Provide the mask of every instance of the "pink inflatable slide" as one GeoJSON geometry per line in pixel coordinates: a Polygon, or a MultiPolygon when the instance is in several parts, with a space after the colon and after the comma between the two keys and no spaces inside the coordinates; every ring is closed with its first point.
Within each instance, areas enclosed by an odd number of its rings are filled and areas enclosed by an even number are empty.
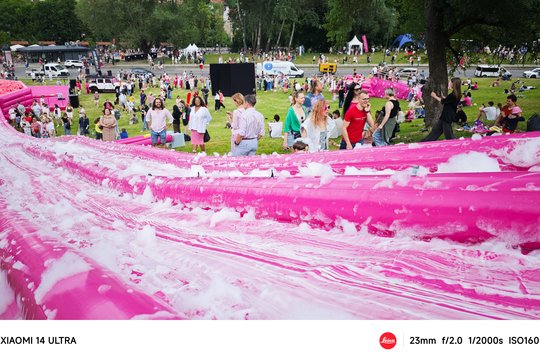
{"type": "Polygon", "coordinates": [[[300,155],[275,155],[241,158],[187,154],[148,147],[126,146],[149,138],[137,137],[116,143],[105,143],[82,137],[36,139],[22,135],[9,126],[2,115],[5,105],[30,96],[25,89],[0,95],[0,319],[458,319],[540,319],[540,209],[540,137],[535,133],[470,140],[460,140],[300,155]]]}

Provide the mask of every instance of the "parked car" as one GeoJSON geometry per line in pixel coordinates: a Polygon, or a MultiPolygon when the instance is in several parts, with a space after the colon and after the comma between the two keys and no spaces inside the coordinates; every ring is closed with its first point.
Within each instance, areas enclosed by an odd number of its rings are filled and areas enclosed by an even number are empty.
{"type": "Polygon", "coordinates": [[[474,76],[477,77],[502,77],[502,78],[507,80],[511,78],[512,74],[507,70],[504,67],[496,65],[478,65],[475,71],[474,76]]]}
{"type": "Polygon", "coordinates": [[[418,71],[417,68],[403,68],[398,70],[396,75],[401,78],[408,78],[408,77],[413,75],[417,75],[418,71]]]}
{"type": "Polygon", "coordinates": [[[128,71],[130,71],[130,73],[137,75],[141,75],[145,76],[148,75],[155,76],[155,74],[151,71],[144,68],[132,68],[128,71]]]}
{"type": "Polygon", "coordinates": [[[39,76],[65,77],[69,77],[70,75],[69,71],[63,65],[56,63],[48,63],[43,65],[41,69],[30,69],[26,71],[26,74],[31,76],[33,78],[39,76]]]}
{"type": "Polygon", "coordinates": [[[540,78],[540,68],[536,68],[534,69],[529,71],[525,71],[523,74],[523,77],[528,78],[540,78]]]}
{"type": "Polygon", "coordinates": [[[87,80],[89,85],[89,89],[92,93],[97,91],[98,92],[115,92],[116,88],[120,87],[120,83],[119,83],[117,78],[113,77],[105,76],[87,76],[87,80]]]}
{"type": "Polygon", "coordinates": [[[64,62],[64,66],[68,68],[80,68],[84,67],[84,65],[82,61],[78,60],[67,60],[64,62]]]}

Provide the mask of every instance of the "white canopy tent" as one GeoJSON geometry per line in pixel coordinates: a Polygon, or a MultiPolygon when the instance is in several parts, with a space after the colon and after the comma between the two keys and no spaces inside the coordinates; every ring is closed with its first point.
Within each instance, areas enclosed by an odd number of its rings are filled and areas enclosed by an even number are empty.
{"type": "Polygon", "coordinates": [[[348,53],[350,56],[351,52],[351,51],[354,46],[358,46],[359,47],[360,55],[364,54],[363,53],[363,45],[361,41],[359,40],[358,39],[356,35],[355,35],[353,39],[349,42],[348,43],[348,53]]]}
{"type": "Polygon", "coordinates": [[[19,44],[14,45],[10,46],[10,50],[14,52],[22,48],[24,48],[24,46],[19,44]]]}
{"type": "Polygon", "coordinates": [[[183,50],[184,55],[187,57],[188,54],[193,56],[194,55],[196,54],[199,49],[195,44],[191,44],[183,50]]]}

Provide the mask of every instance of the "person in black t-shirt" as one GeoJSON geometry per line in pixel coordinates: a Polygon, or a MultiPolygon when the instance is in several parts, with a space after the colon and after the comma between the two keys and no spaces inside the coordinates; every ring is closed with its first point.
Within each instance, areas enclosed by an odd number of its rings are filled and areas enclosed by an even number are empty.
{"type": "Polygon", "coordinates": [[[452,91],[446,98],[440,97],[433,91],[430,96],[443,104],[443,110],[440,117],[432,128],[431,132],[425,138],[420,141],[422,142],[431,141],[435,141],[444,133],[446,139],[455,139],[452,128],[452,124],[456,118],[456,110],[462,95],[461,88],[461,78],[452,78],[448,86],[451,87],[452,91]]]}

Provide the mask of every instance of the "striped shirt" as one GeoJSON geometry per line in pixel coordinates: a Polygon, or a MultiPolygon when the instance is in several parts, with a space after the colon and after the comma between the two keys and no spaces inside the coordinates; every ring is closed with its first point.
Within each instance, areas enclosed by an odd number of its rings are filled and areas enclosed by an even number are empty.
{"type": "Polygon", "coordinates": [[[259,112],[253,108],[249,108],[240,116],[239,123],[239,127],[238,134],[247,139],[256,138],[260,135],[261,136],[265,136],[264,116],[259,112]]]}

